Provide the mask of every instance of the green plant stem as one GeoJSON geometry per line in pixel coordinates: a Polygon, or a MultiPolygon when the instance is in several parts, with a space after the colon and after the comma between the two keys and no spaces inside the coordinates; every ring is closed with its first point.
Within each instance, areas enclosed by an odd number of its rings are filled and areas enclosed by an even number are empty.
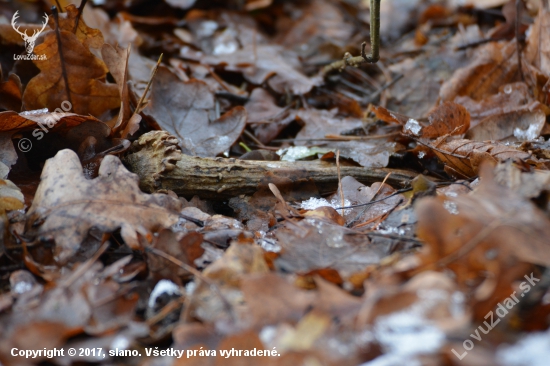
{"type": "Polygon", "coordinates": [[[381,0],[370,0],[370,30],[371,52],[368,56],[366,53],[366,42],[363,42],[361,46],[361,55],[353,57],[350,53],[346,52],[343,59],[332,63],[326,66],[322,69],[321,74],[323,76],[334,70],[342,71],[347,66],[357,67],[364,63],[375,63],[379,60],[380,38],[380,4],[381,0]]]}

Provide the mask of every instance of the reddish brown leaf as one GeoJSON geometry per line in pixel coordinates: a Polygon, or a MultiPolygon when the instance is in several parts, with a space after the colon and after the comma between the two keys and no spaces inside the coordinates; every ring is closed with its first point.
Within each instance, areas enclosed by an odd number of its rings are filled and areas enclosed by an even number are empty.
{"type": "Polygon", "coordinates": [[[443,164],[449,169],[449,173],[460,178],[469,178],[477,175],[478,168],[482,160],[489,159],[495,161],[505,161],[509,159],[521,161],[526,161],[530,159],[531,154],[527,153],[506,145],[494,142],[478,142],[467,140],[452,140],[447,142],[445,138],[440,138],[431,145],[428,145],[443,164]]]}
{"type": "Polygon", "coordinates": [[[109,84],[104,81],[108,70],[104,63],[90,52],[73,33],[66,31],[60,31],[64,58],[60,59],[56,35],[53,30],[45,34],[44,42],[35,48],[36,54],[45,54],[48,60],[37,60],[33,62],[42,71],[29,82],[23,95],[24,109],[36,109],[47,108],[52,111],[61,106],[63,102],[68,101],[72,104],[73,112],[85,115],[89,114],[98,117],[107,111],[120,106],[120,98],[118,88],[115,84],[109,84]],[[69,86],[65,85],[61,62],[63,62],[67,75],[69,86]]]}
{"type": "Polygon", "coordinates": [[[428,244],[423,253],[422,258],[427,263],[435,263],[452,268],[462,280],[481,275],[481,271],[497,272],[509,268],[516,260],[548,266],[550,261],[549,241],[545,239],[550,235],[550,222],[544,214],[528,200],[521,197],[509,189],[498,184],[493,179],[491,169],[488,164],[482,174],[480,187],[470,194],[454,198],[445,196],[421,199],[415,207],[418,217],[418,236],[428,244]],[[495,255],[488,255],[492,249],[495,255]]]}
{"type": "Polygon", "coordinates": [[[451,102],[445,102],[429,113],[428,118],[428,125],[423,127],[420,136],[424,138],[435,138],[450,134],[451,135],[460,135],[465,133],[470,127],[470,116],[467,110],[461,105],[451,102]]]}

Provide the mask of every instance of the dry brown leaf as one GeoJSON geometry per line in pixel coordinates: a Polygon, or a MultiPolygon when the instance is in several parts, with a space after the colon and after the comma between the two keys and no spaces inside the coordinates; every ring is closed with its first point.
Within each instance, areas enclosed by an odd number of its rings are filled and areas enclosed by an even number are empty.
{"type": "Polygon", "coordinates": [[[73,113],[55,112],[32,111],[32,113],[23,112],[19,113],[11,111],[7,111],[5,112],[0,112],[0,132],[18,132],[32,129],[39,130],[33,136],[40,140],[40,136],[47,132],[63,126],[63,128],[71,128],[79,125],[87,120],[101,122],[92,117],[78,115],[73,113]]]}
{"type": "Polygon", "coordinates": [[[379,119],[385,122],[390,123],[394,123],[402,125],[405,125],[410,118],[402,114],[391,111],[383,107],[379,106],[371,106],[370,109],[376,116],[379,119]]]}
{"type": "Polygon", "coordinates": [[[447,141],[444,136],[428,146],[445,166],[446,170],[452,175],[461,178],[468,178],[476,176],[481,161],[486,159],[503,162],[509,159],[527,161],[532,155],[509,146],[495,142],[478,142],[464,139],[447,141]]]}
{"type": "Polygon", "coordinates": [[[108,44],[104,44],[101,49],[102,57],[114,79],[119,87],[119,91],[121,100],[121,106],[118,117],[112,128],[112,135],[121,138],[127,138],[128,135],[132,135],[138,130],[141,117],[138,113],[132,115],[130,104],[130,98],[128,82],[128,63],[130,56],[130,46],[125,49],[118,46],[116,48],[108,44]]]}
{"type": "Polygon", "coordinates": [[[91,180],[85,178],[77,154],[70,150],[62,150],[53,158],[46,162],[41,177],[41,182],[38,188],[32,205],[28,212],[27,227],[27,234],[44,239],[54,239],[56,243],[56,261],[63,263],[70,259],[79,249],[90,228],[94,227],[104,232],[112,232],[120,228],[125,243],[133,248],[140,248],[139,236],[151,239],[152,232],[172,225],[177,222],[181,204],[178,200],[166,195],[142,193],[138,187],[138,179],[136,175],[127,171],[116,156],[107,156],[101,163],[98,178],[91,180]]]}
{"type": "MultiPolygon", "coordinates": [[[[59,28],[64,31],[70,32],[75,34],[77,38],[83,45],[86,49],[93,48],[97,49],[101,48],[104,43],[103,35],[100,30],[89,28],[80,16],[80,12],[74,4],[70,4],[64,8],[64,13],[59,18],[59,28]],[[78,27],[75,33],[75,24],[78,19],[78,27]]],[[[52,30],[58,27],[56,26],[54,17],[49,17],[49,24],[52,30]]]]}
{"type": "Polygon", "coordinates": [[[137,32],[133,27],[131,21],[125,18],[122,13],[118,13],[116,17],[111,20],[108,13],[100,7],[93,7],[86,6],[82,14],[82,18],[89,26],[100,30],[105,40],[105,43],[115,45],[117,44],[122,47],[127,47],[130,43],[138,47],[142,42],[142,40],[137,32]]]}
{"type": "Polygon", "coordinates": [[[442,266],[448,266],[453,269],[462,281],[480,275],[482,270],[497,273],[510,267],[518,260],[545,266],[550,266],[550,257],[549,242],[546,238],[550,237],[550,221],[533,203],[494,181],[492,169],[488,164],[481,174],[481,184],[473,193],[452,198],[443,196],[421,199],[415,207],[418,217],[418,237],[428,244],[422,255],[424,263],[437,263],[442,266]]]}
{"type": "MultiPolygon", "coordinates": [[[[264,274],[269,272],[268,266],[264,258],[263,250],[251,240],[241,239],[232,242],[228,249],[224,252],[222,257],[218,259],[204,270],[203,275],[214,283],[217,288],[214,292],[211,286],[202,281],[198,285],[194,295],[197,304],[193,310],[196,316],[204,321],[210,322],[227,321],[235,316],[236,310],[242,309],[243,301],[243,295],[240,288],[242,280],[246,275],[253,274],[264,274]],[[227,308],[230,303],[231,309],[227,308]],[[224,297],[223,300],[220,294],[224,297]]],[[[244,313],[241,316],[246,317],[244,313]]]]}
{"type": "Polygon", "coordinates": [[[207,84],[194,78],[188,82],[182,82],[165,67],[159,67],[152,86],[151,101],[143,113],[148,116],[152,117],[161,128],[178,137],[186,153],[203,157],[215,156],[228,150],[241,134],[246,124],[246,110],[242,107],[236,107],[217,119],[215,117],[215,106],[214,95],[209,89],[207,84]]]}
{"type": "Polygon", "coordinates": [[[319,53],[319,48],[325,44],[331,44],[342,48],[348,46],[350,37],[352,37],[354,29],[352,23],[346,21],[343,9],[333,2],[325,0],[321,0],[312,2],[300,8],[301,17],[297,19],[289,19],[285,22],[279,21],[279,27],[282,31],[276,42],[294,50],[304,56],[319,53]]]}
{"type": "Polygon", "coordinates": [[[283,94],[288,91],[298,95],[306,94],[315,86],[321,84],[322,80],[318,77],[308,77],[298,70],[298,59],[280,46],[261,44],[256,45],[252,44],[247,44],[241,49],[229,54],[218,56],[213,55],[202,58],[201,62],[212,65],[223,66],[227,71],[242,72],[244,77],[250,82],[256,85],[260,85],[266,81],[278,93],[283,94]]]}
{"type": "Polygon", "coordinates": [[[496,94],[502,85],[510,83],[515,78],[518,69],[517,64],[517,59],[513,57],[516,50],[516,46],[515,41],[503,43],[491,42],[477,49],[475,54],[469,65],[455,71],[452,77],[441,86],[439,94],[442,101],[452,101],[458,96],[467,96],[474,100],[480,100],[491,95],[496,94]]]}
{"type": "Polygon", "coordinates": [[[510,137],[514,137],[521,141],[530,141],[539,137],[546,123],[546,115],[542,109],[542,107],[538,102],[534,102],[534,104],[525,108],[519,108],[513,111],[506,113],[493,115],[484,119],[476,126],[468,131],[465,138],[475,141],[498,140],[502,140],[510,137]]]}
{"type": "MultiPolygon", "coordinates": [[[[484,36],[477,25],[467,27],[464,32],[457,32],[452,39],[441,42],[442,38],[437,38],[425,45],[427,52],[423,51],[419,56],[413,58],[409,57],[405,58],[401,61],[387,67],[394,75],[403,74],[403,78],[389,88],[391,95],[387,105],[390,110],[418,118],[425,117],[440,100],[441,80],[449,80],[458,68],[467,65],[470,60],[463,51],[457,51],[456,47],[481,40],[484,36]]],[[[389,23],[385,25],[390,29],[396,27],[396,23],[389,23]]],[[[410,48],[404,47],[403,52],[410,52],[410,48]]],[[[401,15],[401,11],[395,12],[397,17],[401,15]]],[[[390,34],[381,30],[382,35],[390,34]]],[[[452,99],[443,99],[443,101],[452,101],[452,99]]],[[[408,7],[412,3],[407,3],[408,7]]]]}
{"type": "Polygon", "coordinates": [[[542,5],[539,10],[539,13],[532,28],[532,30],[529,36],[527,46],[525,52],[525,59],[548,77],[550,76],[550,7],[547,1],[542,1],[542,5]]]}
{"type": "Polygon", "coordinates": [[[450,134],[451,135],[460,135],[465,133],[470,127],[470,113],[462,106],[452,102],[446,102],[436,108],[428,114],[428,125],[424,126],[420,134],[420,137],[427,138],[435,138],[450,134]]]}
{"type": "MultiPolygon", "coordinates": [[[[174,232],[168,229],[163,229],[159,234],[152,246],[161,251],[176,258],[182,262],[194,267],[194,260],[203,255],[204,250],[201,246],[204,237],[199,233],[193,232],[186,234],[179,232],[174,232]]],[[[190,275],[188,271],[162,257],[155,255],[148,255],[147,260],[149,269],[156,279],[168,279],[180,286],[183,285],[181,278],[190,275]]]]}
{"type": "Polygon", "coordinates": [[[476,101],[467,96],[460,96],[455,98],[454,102],[464,106],[470,114],[471,118],[470,128],[473,128],[479,124],[481,120],[494,115],[498,115],[508,113],[522,108],[532,102],[528,86],[522,82],[507,84],[500,87],[498,94],[492,95],[479,101],[476,101]]]}
{"type": "Polygon", "coordinates": [[[366,236],[358,235],[353,231],[344,227],[323,221],[318,219],[308,218],[292,225],[288,224],[273,231],[282,249],[280,255],[275,261],[275,267],[281,271],[295,273],[307,273],[317,269],[331,268],[337,270],[342,278],[346,278],[353,273],[362,270],[366,265],[378,263],[384,254],[381,248],[372,246],[366,236]]]}
{"type": "Polygon", "coordinates": [[[23,95],[23,105],[26,110],[47,108],[52,111],[61,106],[63,102],[68,101],[72,104],[72,112],[85,115],[90,114],[98,118],[105,112],[120,106],[120,98],[117,85],[106,83],[105,80],[108,70],[104,62],[93,55],[89,50],[72,32],[62,31],[60,33],[63,50],[63,60],[61,60],[55,31],[51,31],[44,34],[44,42],[35,47],[35,53],[46,55],[47,59],[33,61],[42,72],[30,80],[23,95]],[[63,62],[68,78],[68,91],[65,83],[61,62],[63,62]]]}
{"type": "Polygon", "coordinates": [[[438,106],[428,113],[427,118],[418,120],[387,109],[382,107],[371,107],[371,110],[375,113],[376,117],[385,122],[398,124],[404,127],[403,129],[404,133],[413,136],[427,138],[434,138],[446,135],[459,135],[465,133],[470,126],[470,116],[468,111],[462,106],[453,102],[446,102],[438,106]]]}
{"type": "Polygon", "coordinates": [[[294,118],[293,113],[286,112],[284,108],[278,107],[275,103],[275,98],[263,88],[255,88],[252,92],[248,101],[245,106],[248,116],[248,124],[251,124],[256,136],[262,143],[267,144],[279,134],[294,118]],[[254,122],[260,122],[255,125],[254,122]]]}
{"type": "Polygon", "coordinates": [[[3,81],[2,73],[0,67],[0,109],[10,110],[15,111],[20,111],[22,103],[21,99],[22,97],[22,87],[20,78],[15,74],[10,73],[7,80],[3,81]]]}
{"type": "Polygon", "coordinates": [[[243,277],[241,286],[246,304],[249,309],[253,326],[262,326],[272,324],[276,324],[284,321],[293,322],[298,321],[314,303],[315,294],[311,292],[299,289],[279,275],[272,273],[258,274],[247,275],[243,277]],[[263,296],[257,296],[260,292],[263,296]]]}
{"type": "MultiPolygon", "coordinates": [[[[324,138],[328,134],[339,135],[347,131],[362,127],[363,123],[361,119],[355,118],[339,118],[336,111],[332,111],[313,109],[302,109],[296,115],[299,120],[303,121],[304,126],[297,135],[295,139],[305,139],[324,138]]],[[[297,141],[295,145],[306,145],[309,143],[305,141],[297,141]]]]}

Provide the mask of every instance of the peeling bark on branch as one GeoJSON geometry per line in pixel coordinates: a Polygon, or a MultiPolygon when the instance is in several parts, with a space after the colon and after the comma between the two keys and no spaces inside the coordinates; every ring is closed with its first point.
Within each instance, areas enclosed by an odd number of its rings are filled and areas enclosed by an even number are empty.
{"type": "MultiPolygon", "coordinates": [[[[189,197],[196,195],[204,199],[221,200],[244,194],[253,194],[262,186],[269,183],[292,182],[311,180],[316,184],[321,194],[336,190],[338,182],[336,165],[328,162],[320,161],[308,161],[292,162],[250,161],[220,158],[200,158],[182,154],[177,144],[179,140],[164,131],[153,131],[142,136],[133,143],[128,153],[122,160],[129,169],[140,177],[140,188],[148,193],[163,190],[171,190],[180,196],[189,197]]],[[[341,176],[351,176],[365,184],[382,181],[388,173],[392,172],[387,182],[396,187],[401,188],[417,175],[408,171],[379,168],[375,169],[353,166],[341,166],[341,176]]]]}

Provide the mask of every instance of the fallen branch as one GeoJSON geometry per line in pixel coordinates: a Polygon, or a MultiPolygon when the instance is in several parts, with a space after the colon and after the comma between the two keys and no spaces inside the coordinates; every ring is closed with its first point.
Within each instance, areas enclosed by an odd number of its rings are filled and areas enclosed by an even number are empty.
{"type": "MultiPolygon", "coordinates": [[[[196,195],[205,199],[221,200],[244,194],[253,194],[262,186],[272,183],[313,181],[321,194],[335,191],[338,184],[337,168],[333,163],[322,161],[301,161],[297,162],[269,161],[255,161],[220,158],[201,158],[182,154],[178,146],[178,139],[164,131],[154,131],[143,135],[133,143],[128,153],[122,159],[128,169],[140,176],[140,188],[148,193],[163,190],[170,190],[181,196],[190,197],[196,195]]],[[[400,188],[408,184],[417,174],[411,172],[382,168],[369,168],[341,165],[341,176],[351,176],[366,185],[382,181],[387,174],[392,173],[387,183],[400,188]]]]}

